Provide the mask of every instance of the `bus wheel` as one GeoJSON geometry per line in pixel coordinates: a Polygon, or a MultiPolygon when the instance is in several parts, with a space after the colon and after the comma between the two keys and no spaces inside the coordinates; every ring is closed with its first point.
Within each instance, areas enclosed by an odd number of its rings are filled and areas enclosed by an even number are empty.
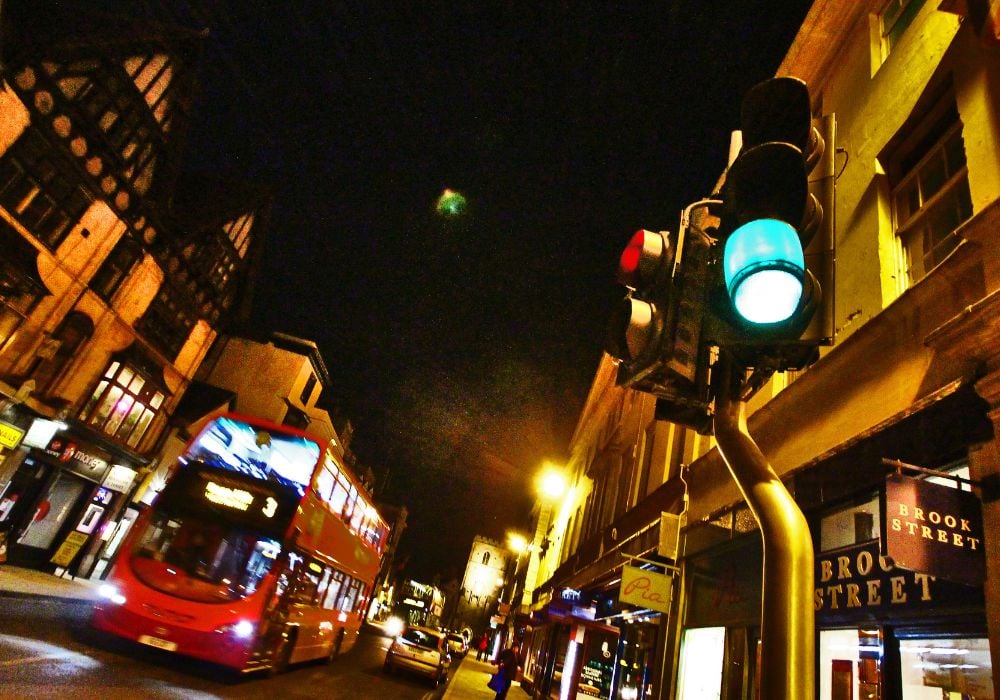
{"type": "Polygon", "coordinates": [[[272,650],[271,659],[271,664],[268,670],[268,676],[275,676],[286,671],[288,667],[293,647],[293,639],[290,633],[286,634],[281,634],[276,641],[272,650]]]}

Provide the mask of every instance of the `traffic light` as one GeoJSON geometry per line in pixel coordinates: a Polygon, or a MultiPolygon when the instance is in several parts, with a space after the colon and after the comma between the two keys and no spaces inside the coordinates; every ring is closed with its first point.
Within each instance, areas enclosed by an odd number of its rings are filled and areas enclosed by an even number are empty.
{"type": "Polygon", "coordinates": [[[657,418],[676,422],[706,433],[710,428],[711,416],[709,408],[704,349],[700,342],[705,299],[708,245],[700,240],[685,241],[686,230],[682,227],[676,237],[664,232],[640,230],[633,235],[619,259],[618,280],[630,290],[612,315],[607,344],[608,353],[618,359],[617,384],[657,395],[657,418]]]}
{"type": "Polygon", "coordinates": [[[823,235],[808,256],[811,242],[824,225],[824,209],[818,196],[810,191],[810,174],[824,157],[824,138],[813,124],[807,84],[797,78],[783,77],[760,82],[747,93],[741,107],[742,148],[726,173],[720,192],[718,241],[713,258],[713,282],[710,298],[716,322],[711,340],[731,351],[745,366],[771,370],[800,369],[818,358],[818,345],[825,341],[812,333],[804,335],[825,300],[821,280],[829,281],[826,248],[832,235],[823,235]]]}

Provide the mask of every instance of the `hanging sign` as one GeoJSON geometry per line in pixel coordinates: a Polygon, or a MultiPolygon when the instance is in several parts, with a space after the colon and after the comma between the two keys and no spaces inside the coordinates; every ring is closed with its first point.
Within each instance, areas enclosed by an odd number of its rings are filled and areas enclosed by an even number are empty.
{"type": "Polygon", "coordinates": [[[671,599],[672,583],[672,576],[641,569],[633,566],[625,565],[623,569],[619,598],[620,602],[668,614],[671,599]]]}
{"type": "Polygon", "coordinates": [[[887,477],[882,506],[882,552],[900,567],[968,585],[982,585],[985,579],[984,537],[981,504],[977,496],[969,492],[919,479],[894,474],[887,477]]]}

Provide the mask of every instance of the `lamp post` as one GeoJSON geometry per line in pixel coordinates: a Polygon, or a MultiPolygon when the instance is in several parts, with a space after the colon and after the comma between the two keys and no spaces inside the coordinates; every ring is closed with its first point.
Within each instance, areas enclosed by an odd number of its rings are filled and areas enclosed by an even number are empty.
{"type": "Polygon", "coordinates": [[[564,469],[547,461],[535,477],[535,485],[538,512],[532,539],[528,549],[529,553],[523,595],[524,600],[532,593],[539,578],[542,561],[547,552],[552,518],[568,489],[568,482],[564,469]]]}
{"type": "MultiPolygon", "coordinates": [[[[513,639],[516,630],[515,621],[515,615],[520,606],[517,602],[518,575],[520,571],[520,565],[523,555],[531,550],[531,546],[525,536],[519,533],[511,531],[507,533],[507,548],[516,554],[514,569],[508,584],[509,588],[506,596],[508,608],[507,615],[504,626],[504,637],[500,647],[506,646],[508,639],[513,639]]],[[[503,604],[503,596],[499,601],[503,604]]]]}

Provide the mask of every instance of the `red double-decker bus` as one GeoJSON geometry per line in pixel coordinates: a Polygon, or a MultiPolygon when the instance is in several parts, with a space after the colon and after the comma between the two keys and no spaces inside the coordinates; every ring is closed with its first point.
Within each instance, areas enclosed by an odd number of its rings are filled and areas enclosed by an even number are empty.
{"type": "Polygon", "coordinates": [[[298,661],[333,658],[355,644],[389,530],[366,493],[335,450],[300,431],[253,418],[225,414],[210,421],[188,445],[177,468],[151,507],[138,518],[122,548],[91,619],[93,627],[154,647],[214,662],[244,672],[266,669],[277,672],[298,661]]]}

